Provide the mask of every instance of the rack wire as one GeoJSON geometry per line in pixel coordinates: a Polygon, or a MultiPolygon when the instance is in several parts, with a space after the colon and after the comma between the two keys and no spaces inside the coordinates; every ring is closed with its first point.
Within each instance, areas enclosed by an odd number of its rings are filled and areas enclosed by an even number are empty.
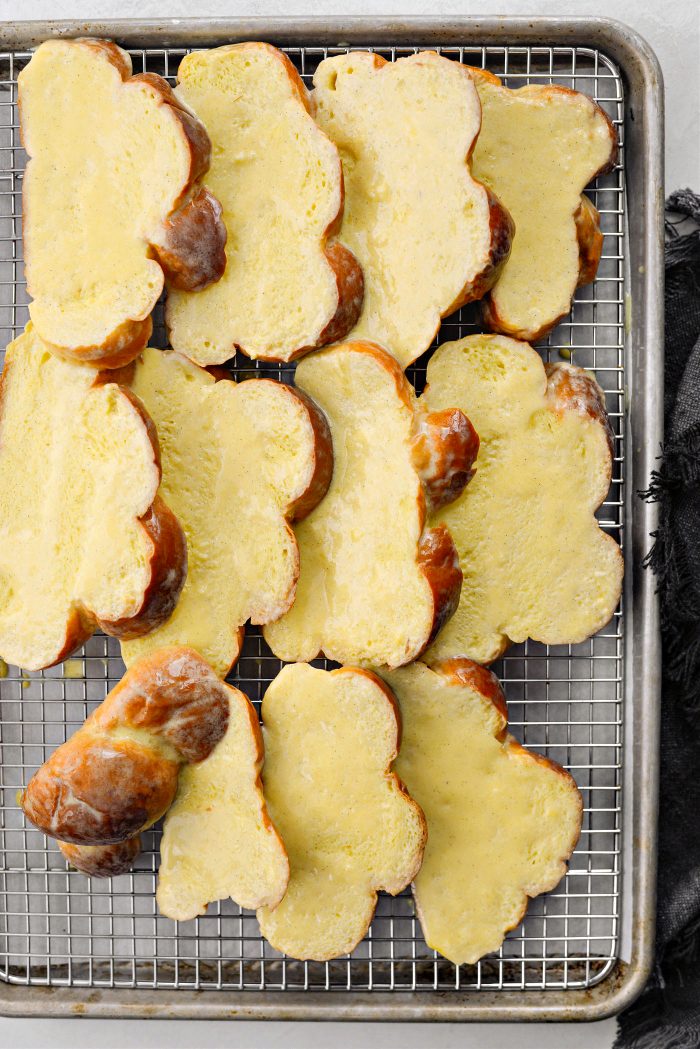
{"type": "MultiPolygon", "coordinates": [[[[408,892],[394,899],[382,895],[370,933],[351,956],[331,963],[303,963],[282,957],[261,938],[254,915],[228,901],[212,905],[204,917],[179,924],[158,915],[154,895],[158,862],[159,829],[144,834],[144,848],[132,873],[100,881],[69,871],[56,847],[23,821],[15,794],[57,745],[70,735],[120,678],[124,670],[115,640],[98,634],[62,666],[34,674],[0,664],[0,834],[0,980],[36,986],[171,988],[259,990],[435,991],[588,988],[605,978],[618,960],[620,928],[623,693],[623,615],[619,608],[610,624],[594,638],[577,646],[545,646],[531,642],[510,648],[494,668],[504,683],[514,735],[572,771],[584,797],[584,827],[567,876],[556,891],[532,902],[523,925],[508,936],[501,951],[472,966],[456,967],[425,946],[408,892]]],[[[546,360],[565,359],[594,371],[605,392],[615,439],[613,482],[598,520],[621,543],[624,524],[624,422],[626,299],[625,287],[623,82],[615,64],[599,50],[581,47],[498,46],[438,48],[453,60],[492,70],[512,88],[529,83],[558,83],[592,95],[614,121],[620,140],[619,164],[588,191],[602,218],[604,252],[595,284],[577,291],[573,312],[539,347],[546,360]]],[[[31,56],[29,52],[0,53],[0,345],[21,333],[28,316],[22,257],[21,194],[25,155],[19,140],[16,76],[31,56]]],[[[259,707],[265,688],[280,669],[256,628],[248,628],[241,659],[230,678],[259,707]]],[[[131,50],[134,72],[154,71],[173,81],[185,49],[150,48],[131,50]]],[[[320,60],[347,48],[295,47],[285,49],[308,85],[320,60]]],[[[436,344],[477,330],[474,313],[467,307],[443,322],[436,344]]],[[[289,380],[294,369],[242,359],[232,362],[234,378],[260,373],[289,380]]],[[[419,391],[424,383],[426,355],[408,372],[419,391]]],[[[391,61],[420,48],[394,47],[375,50],[391,61]]],[[[155,324],[155,345],[166,344],[160,305],[155,324]]]]}

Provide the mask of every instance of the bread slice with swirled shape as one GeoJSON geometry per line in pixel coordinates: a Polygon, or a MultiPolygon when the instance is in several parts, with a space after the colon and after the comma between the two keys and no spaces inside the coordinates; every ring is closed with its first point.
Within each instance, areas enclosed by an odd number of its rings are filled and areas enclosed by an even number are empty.
{"type": "Polygon", "coordinates": [[[245,622],[266,623],[286,613],[294,598],[299,569],[299,553],[290,520],[303,518],[321,499],[329,483],[333,465],[330,434],[324,417],[311,401],[289,386],[269,379],[251,379],[238,384],[226,377],[219,380],[178,353],[148,348],[135,366],[131,387],[147,407],[159,431],[163,466],[161,493],[175,511],[188,539],[189,574],[174,613],[162,626],[145,637],[122,643],[122,655],[128,665],[145,653],[166,645],[190,645],[198,650],[224,676],[239,656],[245,622]]]}
{"type": "Polygon", "coordinates": [[[312,119],[308,91],[287,56],[267,43],[249,42],[187,54],[179,67],[177,96],[196,111],[205,124],[213,142],[212,165],[203,180],[222,203],[229,233],[226,271],[222,280],[199,296],[176,290],[169,295],[166,314],[172,346],[204,366],[229,360],[237,348],[253,358],[288,361],[316,347],[344,338],[357,319],[363,298],[363,274],[353,254],[335,238],[343,212],[343,175],[337,149],[312,119]]]}
{"type": "Polygon", "coordinates": [[[377,54],[354,52],[325,59],[314,74],[316,116],[322,128],[339,148],[345,174],[346,200],[340,236],[361,263],[365,280],[364,306],[350,338],[374,340],[391,352],[404,368],[429,348],[443,317],[485,294],[497,278],[510,249],[512,224],[509,214],[493,194],[472,176],[470,158],[481,123],[481,109],[475,85],[466,67],[428,50],[388,63],[377,54]]]}
{"type": "Polygon", "coordinates": [[[511,641],[521,642],[530,637],[546,644],[573,644],[585,640],[610,621],[620,597],[624,564],[619,544],[599,526],[595,513],[606,497],[612,477],[612,437],[602,391],[590,373],[563,363],[544,365],[539,355],[527,344],[497,335],[477,335],[440,346],[429,363],[424,399],[429,410],[455,404],[470,416],[481,437],[475,475],[465,495],[431,515],[431,525],[446,525],[454,537],[464,578],[458,609],[425,656],[426,662],[462,654],[484,664],[498,657],[511,641]]]}
{"type": "Polygon", "coordinates": [[[180,772],[177,795],[165,818],[160,848],[161,857],[156,898],[160,912],[167,917],[182,921],[204,914],[209,903],[231,897],[241,908],[275,907],[284,895],[289,879],[289,861],[283,844],[270,819],[260,777],[264,754],[263,742],[257,713],[246,696],[238,690],[228,687],[229,713],[227,732],[204,761],[184,766],[180,772]]]}
{"type": "Polygon", "coordinates": [[[472,68],[482,106],[482,125],[473,156],[473,174],[500,198],[515,220],[515,231],[511,253],[499,277],[482,304],[485,321],[490,329],[533,342],[547,334],[570,310],[576,287],[594,281],[603,245],[599,213],[582,191],[592,179],[613,167],[617,158],[617,133],[607,114],[587,95],[556,85],[528,85],[513,91],[503,85],[497,76],[472,68]]]}
{"type": "Polygon", "coordinates": [[[223,273],[225,232],[218,202],[200,183],[210,160],[210,142],[202,124],[176,98],[164,78],[148,72],[133,77],[130,56],[111,41],[88,39],[51,39],[41,44],[18,77],[21,136],[29,157],[23,184],[23,232],[28,292],[34,297],[28,310],[38,333],[55,353],[101,367],[118,367],[135,358],[148,341],[152,328],[151,315],[167,277],[171,285],[195,291],[217,280],[223,273]]]}
{"type": "Polygon", "coordinates": [[[297,367],[296,384],[320,406],[329,421],[334,451],[334,473],[326,498],[296,528],[301,567],[295,602],[285,615],[265,627],[265,637],[276,656],[287,661],[307,661],[322,653],[344,664],[397,666],[418,657],[455,609],[462,581],[452,540],[446,528],[424,529],[427,507],[441,505],[456,497],[469,479],[479,440],[468,420],[458,409],[427,413],[394,358],[373,343],[353,342],[324,349],[304,359],[297,367]]]}
{"type": "Polygon", "coordinates": [[[267,690],[262,707],[266,759],[262,777],[270,812],[289,854],[290,878],[286,895],[276,908],[264,907],[256,912],[262,933],[274,947],[298,959],[328,960],[352,951],[365,934],[373,917],[379,889],[396,895],[412,880],[421,864],[425,842],[425,825],[422,812],[392,770],[400,742],[399,712],[390,690],[373,674],[351,667],[328,672],[303,664],[285,666],[267,690]]]}
{"type": "Polygon", "coordinates": [[[456,964],[473,963],[500,947],[506,933],[523,920],[529,898],[554,889],[564,874],[580,833],[583,801],[572,777],[557,764],[522,747],[507,731],[506,700],[494,675],[466,659],[456,658],[430,668],[419,662],[382,675],[395,694],[401,707],[403,734],[395,769],[425,813],[428,835],[424,861],[413,882],[416,909],[427,944],[456,964]]]}
{"type": "Polygon", "coordinates": [[[157,628],[171,614],[183,585],[187,569],[186,539],[174,514],[158,494],[161,472],[158,440],[151,420],[136,397],[124,386],[111,380],[112,373],[58,358],[40,340],[30,324],[25,333],[8,346],[0,386],[0,654],[8,662],[36,670],[58,663],[99,628],[119,638],[137,637],[157,628]]]}

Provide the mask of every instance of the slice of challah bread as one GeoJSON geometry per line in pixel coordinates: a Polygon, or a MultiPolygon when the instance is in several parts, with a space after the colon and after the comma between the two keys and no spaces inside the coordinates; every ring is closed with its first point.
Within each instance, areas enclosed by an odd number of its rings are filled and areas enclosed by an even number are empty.
{"type": "Polygon", "coordinates": [[[332,449],[327,423],[315,406],[292,388],[272,380],[254,379],[237,384],[226,378],[217,382],[212,375],[178,354],[148,348],[136,364],[132,386],[155,421],[160,438],[163,467],[161,490],[186,532],[190,565],[184,590],[171,618],[149,636],[123,643],[121,651],[127,665],[144,653],[169,644],[191,644],[224,676],[238,657],[246,620],[264,624],[282,615],[293,601],[299,569],[299,553],[289,520],[303,517],[324,496],[332,471],[332,449]]]}
{"type": "Polygon", "coordinates": [[[128,867],[138,851],[137,835],[158,820],[174,800],[181,765],[204,760],[226,733],[230,706],[238,701],[238,691],[223,683],[197,652],[182,646],[160,650],[135,664],[71,738],[59,747],[32,777],[19,800],[25,816],[44,833],[72,846],[64,852],[73,866],[95,875],[115,874],[128,867]],[[83,860],[82,846],[88,846],[83,860]]]}
{"type": "Polygon", "coordinates": [[[58,662],[85,641],[97,627],[117,637],[136,637],[158,627],[172,612],[184,583],[187,561],[185,537],[173,513],[157,493],[161,475],[158,442],[153,424],[129,389],[110,380],[111,373],[57,358],[49,352],[30,325],[25,333],[8,346],[0,386],[0,653],[6,661],[35,671],[58,662]]]}
{"type": "Polygon", "coordinates": [[[465,655],[481,663],[493,661],[512,641],[520,642],[529,637],[548,644],[578,643],[608,623],[620,598],[623,564],[619,545],[600,529],[594,514],[607,495],[612,472],[612,441],[601,389],[588,373],[566,364],[545,365],[529,345],[501,336],[477,335],[440,346],[429,363],[424,401],[432,411],[454,403],[470,416],[481,438],[475,478],[462,498],[431,515],[431,525],[448,525],[458,550],[464,580],[458,610],[425,656],[427,663],[446,656],[465,655]]]}
{"type": "Polygon", "coordinates": [[[420,867],[425,843],[425,822],[421,811],[392,770],[400,739],[399,713],[392,694],[373,673],[347,667],[329,672],[301,664],[285,666],[267,690],[262,708],[266,756],[263,777],[270,813],[289,853],[290,879],[286,896],[276,908],[261,907],[257,913],[262,933],[275,948],[299,959],[327,960],[351,952],[365,934],[373,917],[379,888],[395,895],[411,881],[420,867]]]}
{"type": "Polygon", "coordinates": [[[203,365],[224,362],[239,348],[251,357],[287,361],[313,348],[343,338],[358,319],[363,297],[362,271],[353,255],[337,241],[327,242],[336,234],[343,211],[343,175],[337,149],[312,119],[307,89],[286,55],[266,43],[242,43],[189,54],[180,65],[177,95],[204,120],[213,143],[213,160],[204,181],[222,203],[229,234],[226,271],[221,282],[200,295],[174,291],[168,297],[166,318],[173,347],[203,365]]]}
{"type": "Polygon", "coordinates": [[[386,347],[405,368],[429,347],[442,318],[472,300],[481,298],[495,281],[510,250],[513,222],[492,193],[472,177],[470,157],[480,128],[481,112],[475,85],[464,66],[428,51],[387,63],[379,55],[357,52],[325,59],[314,75],[316,119],[340,150],[345,175],[346,201],[340,236],[357,257],[364,271],[365,291],[363,310],[351,337],[372,339],[386,347]]]}
{"type": "Polygon", "coordinates": [[[506,701],[496,678],[487,670],[461,657],[432,667],[417,663],[382,675],[395,693],[401,707],[403,735],[396,771],[425,812],[428,834],[424,862],[413,883],[416,908],[427,944],[456,964],[471,963],[499,948],[506,933],[523,919],[529,898],[553,889],[561,879],[580,834],[583,802],[573,778],[556,763],[524,749],[507,731],[506,701]]]}
{"type": "Polygon", "coordinates": [[[289,861],[283,844],[269,817],[260,779],[264,751],[258,716],[246,696],[238,690],[229,689],[229,720],[227,732],[205,762],[184,766],[180,774],[177,796],[165,819],[160,848],[161,859],[156,897],[161,914],[177,920],[188,920],[205,913],[208,903],[230,897],[241,907],[249,909],[277,905],[284,895],[289,879],[289,861]]]}
{"type": "Polygon", "coordinates": [[[482,125],[473,156],[473,174],[498,196],[514,218],[515,230],[511,254],[496,283],[483,303],[483,315],[490,329],[531,341],[542,337],[569,313],[576,287],[595,279],[603,245],[598,212],[582,191],[593,178],[614,166],[617,156],[617,134],[607,114],[586,95],[555,85],[529,85],[513,91],[503,86],[498,78],[477,68],[472,70],[482,104],[482,125]]]}
{"type": "Polygon", "coordinates": [[[334,473],[326,499],[295,529],[302,561],[295,602],[285,615],[265,628],[265,637],[275,654],[286,661],[307,661],[322,653],[341,663],[397,666],[415,659],[453,612],[459,596],[461,578],[451,537],[445,527],[424,531],[426,506],[455,498],[467,482],[479,442],[468,420],[458,411],[424,412],[396,360],[372,343],[356,342],[323,349],[299,363],[295,382],[321,406],[329,420],[334,448],[334,473]]]}
{"type": "Polygon", "coordinates": [[[152,73],[133,76],[129,55],[110,41],[53,39],[41,44],[19,76],[19,103],[22,139],[30,158],[23,181],[23,231],[28,290],[35,300],[28,306],[35,327],[54,352],[104,367],[117,367],[134,358],[147,343],[152,327],[150,315],[163,288],[164,273],[173,286],[194,291],[220,278],[225,265],[225,231],[218,202],[198,182],[209,164],[210,142],[202,125],[177,101],[166,81],[152,73]]]}

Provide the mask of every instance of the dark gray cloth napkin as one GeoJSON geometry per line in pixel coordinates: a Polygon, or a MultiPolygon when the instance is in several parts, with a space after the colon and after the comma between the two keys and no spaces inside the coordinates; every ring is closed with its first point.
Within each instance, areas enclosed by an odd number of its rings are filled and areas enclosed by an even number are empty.
{"type": "Polygon", "coordinates": [[[667,202],[665,322],[665,440],[663,456],[646,497],[658,501],[661,521],[647,562],[658,578],[661,606],[663,653],[663,688],[661,718],[661,762],[657,939],[654,973],[640,999],[621,1015],[615,1049],[689,1049],[700,1046],[700,197],[685,189],[672,195],[667,202]],[[676,228],[682,219],[683,234],[676,228]]]}

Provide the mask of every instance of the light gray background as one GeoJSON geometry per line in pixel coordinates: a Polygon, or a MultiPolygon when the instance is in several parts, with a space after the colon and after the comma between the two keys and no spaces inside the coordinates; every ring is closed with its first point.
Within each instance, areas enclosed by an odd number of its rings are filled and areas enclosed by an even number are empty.
{"type": "MultiPolygon", "coordinates": [[[[628,23],[646,38],[660,58],[666,84],[666,192],[686,185],[700,190],[700,4],[695,0],[477,0],[473,5],[455,0],[384,0],[380,4],[361,0],[295,0],[270,0],[266,2],[213,0],[0,0],[0,19],[125,18],[255,15],[367,15],[532,14],[608,16],[628,23]]],[[[127,1046],[139,1049],[214,1049],[220,1047],[247,1049],[352,1049],[379,1044],[384,1049],[514,1049],[609,1049],[615,1036],[615,1021],[581,1025],[521,1025],[517,1032],[512,1025],[337,1024],[167,1021],[0,1020],[0,1049],[120,1049],[127,1046]]]]}

